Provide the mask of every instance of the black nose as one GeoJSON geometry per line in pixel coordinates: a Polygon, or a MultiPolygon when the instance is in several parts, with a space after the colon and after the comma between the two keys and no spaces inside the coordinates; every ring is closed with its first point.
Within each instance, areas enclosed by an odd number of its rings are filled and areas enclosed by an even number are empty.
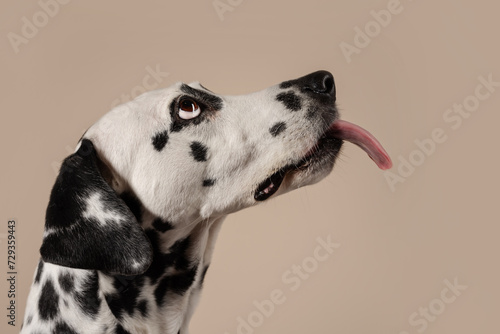
{"type": "Polygon", "coordinates": [[[303,89],[312,91],[312,92],[320,94],[331,94],[335,93],[335,88],[334,79],[332,74],[326,71],[318,71],[299,79],[298,80],[303,89]]]}
{"type": "Polygon", "coordinates": [[[296,86],[306,93],[311,92],[315,95],[317,94],[329,97],[335,99],[336,92],[334,78],[330,72],[326,71],[318,71],[294,80],[285,82],[281,84],[281,88],[287,88],[292,86],[296,86]]]}

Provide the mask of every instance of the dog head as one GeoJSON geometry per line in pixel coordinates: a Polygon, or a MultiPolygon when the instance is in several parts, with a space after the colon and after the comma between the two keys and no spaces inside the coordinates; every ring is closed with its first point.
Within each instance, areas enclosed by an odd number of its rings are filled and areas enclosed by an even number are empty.
{"type": "Polygon", "coordinates": [[[96,241],[96,248],[85,251],[99,257],[102,268],[95,268],[95,264],[73,263],[69,266],[98,269],[125,274],[141,273],[149,265],[151,250],[134,213],[134,201],[124,201],[123,197],[132,194],[148,212],[169,222],[174,227],[228,214],[294,189],[317,182],[329,174],[342,145],[343,139],[350,140],[365,148],[372,158],[387,162],[383,151],[369,134],[350,124],[338,120],[338,112],[335,106],[336,92],[333,76],[328,72],[320,71],[295,80],[287,81],[259,92],[241,96],[219,96],[197,83],[188,84],[178,83],[168,88],[149,92],[110,111],[84,134],[76,153],[66,159],[54,187],[47,212],[46,233],[41,255],[47,261],[68,265],[68,258],[79,259],[81,254],[72,254],[71,243],[86,237],[96,241]],[[98,245],[110,242],[113,238],[112,244],[134,245],[122,252],[126,257],[118,256],[112,251],[103,251],[98,245]],[[132,268],[126,273],[121,268],[132,268]]]}

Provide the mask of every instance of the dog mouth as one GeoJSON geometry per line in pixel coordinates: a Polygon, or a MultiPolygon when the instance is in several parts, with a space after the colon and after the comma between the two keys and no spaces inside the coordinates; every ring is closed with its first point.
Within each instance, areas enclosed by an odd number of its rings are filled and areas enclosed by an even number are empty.
{"type": "Polygon", "coordinates": [[[308,151],[304,157],[294,164],[290,164],[282,168],[260,183],[255,192],[254,197],[255,201],[262,201],[266,200],[278,191],[285,177],[291,172],[298,172],[310,169],[326,160],[333,166],[334,162],[340,151],[343,141],[348,141],[362,148],[377,165],[380,169],[385,170],[392,167],[392,162],[389,156],[378,140],[370,133],[359,126],[349,122],[341,120],[335,120],[318,140],[316,144],[308,151]]]}

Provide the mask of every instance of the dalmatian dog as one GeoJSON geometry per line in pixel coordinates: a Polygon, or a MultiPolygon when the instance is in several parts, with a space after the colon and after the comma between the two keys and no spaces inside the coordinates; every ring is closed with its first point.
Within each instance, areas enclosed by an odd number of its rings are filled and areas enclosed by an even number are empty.
{"type": "Polygon", "coordinates": [[[197,83],[188,84],[178,83],[168,88],[148,92],[112,110],[86,131],[73,154],[64,160],[49,199],[40,259],[30,292],[21,334],[50,334],[103,333],[107,334],[142,333],[187,334],[189,322],[199,298],[205,275],[210,264],[215,242],[223,220],[229,214],[298,188],[318,182],[330,173],[345,140],[362,147],[381,169],[391,167],[390,158],[376,139],[364,129],[340,119],[335,105],[336,91],[333,77],[329,72],[320,71],[294,80],[286,81],[262,91],[242,96],[219,96],[197,83]]]}

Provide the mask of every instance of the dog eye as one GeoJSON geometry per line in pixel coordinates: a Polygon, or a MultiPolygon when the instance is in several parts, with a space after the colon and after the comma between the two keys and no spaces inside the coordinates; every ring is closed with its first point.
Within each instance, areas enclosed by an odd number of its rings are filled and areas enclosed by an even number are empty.
{"type": "Polygon", "coordinates": [[[185,99],[180,100],[179,105],[179,111],[178,113],[180,118],[185,119],[191,119],[197,117],[201,112],[201,110],[199,106],[194,100],[185,98],[185,99]]]}

